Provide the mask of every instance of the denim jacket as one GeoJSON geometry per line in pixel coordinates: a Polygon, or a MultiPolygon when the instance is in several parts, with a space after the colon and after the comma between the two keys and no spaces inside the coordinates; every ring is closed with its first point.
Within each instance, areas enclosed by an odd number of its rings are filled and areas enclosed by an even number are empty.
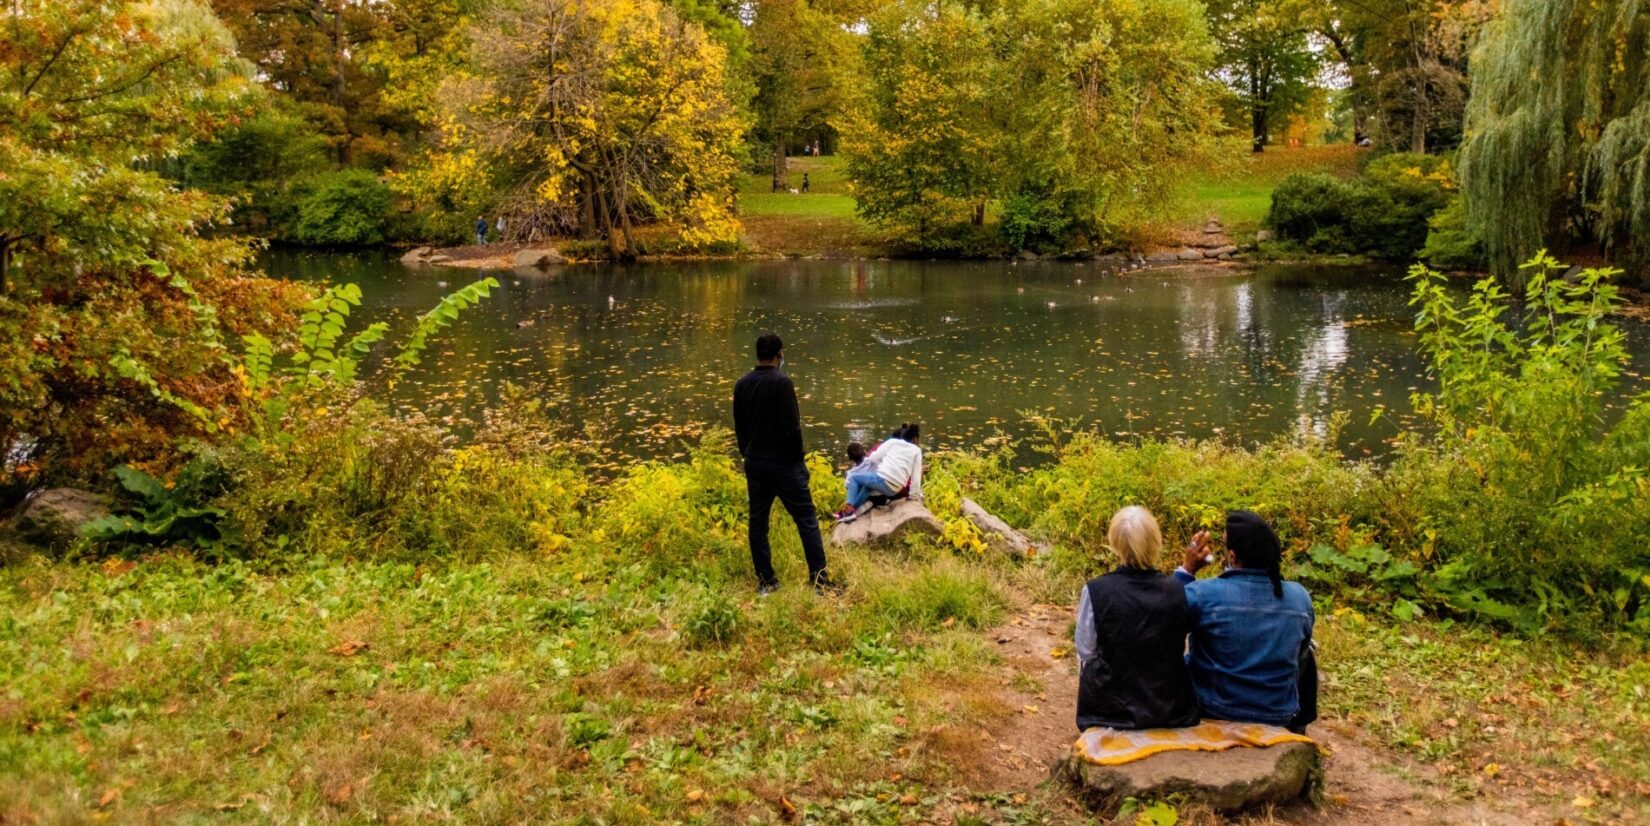
{"type": "Polygon", "coordinates": [[[1296,582],[1283,582],[1283,598],[1276,598],[1265,570],[1230,569],[1213,579],[1197,580],[1181,569],[1174,574],[1184,584],[1192,630],[1187,660],[1193,684],[1205,718],[1288,726],[1300,709],[1298,685],[1302,653],[1310,642],[1315,617],[1308,592],[1296,582]]]}

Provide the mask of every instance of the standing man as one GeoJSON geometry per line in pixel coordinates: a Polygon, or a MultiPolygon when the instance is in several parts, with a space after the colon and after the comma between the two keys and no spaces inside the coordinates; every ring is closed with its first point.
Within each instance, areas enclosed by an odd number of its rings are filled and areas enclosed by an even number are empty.
{"type": "Polygon", "coordinates": [[[475,227],[476,242],[477,246],[486,244],[486,237],[488,229],[488,225],[483,216],[478,216],[476,220],[475,227]]]}
{"type": "Polygon", "coordinates": [[[769,596],[780,585],[772,567],[769,540],[769,518],[774,498],[779,499],[797,526],[808,565],[810,582],[822,593],[841,590],[827,575],[824,549],[809,485],[809,474],[806,468],[798,403],[793,381],[780,370],[783,360],[781,339],[773,333],[761,333],[755,344],[757,366],[736,383],[733,394],[733,409],[737,442],[744,466],[749,500],[749,542],[758,585],[758,596],[769,596]]]}
{"type": "Polygon", "coordinates": [[[503,242],[506,228],[506,219],[501,213],[497,218],[495,224],[496,234],[496,240],[503,242]]]}

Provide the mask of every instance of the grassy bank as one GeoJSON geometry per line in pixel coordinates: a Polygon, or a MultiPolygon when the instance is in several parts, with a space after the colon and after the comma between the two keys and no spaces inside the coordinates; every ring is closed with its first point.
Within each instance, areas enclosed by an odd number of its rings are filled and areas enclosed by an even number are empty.
{"type": "MultiPolygon", "coordinates": [[[[774,598],[755,600],[744,546],[740,479],[716,440],[685,462],[637,467],[616,482],[580,488],[571,457],[510,459],[472,448],[436,463],[405,497],[363,506],[324,494],[301,518],[315,530],[282,536],[262,560],[205,565],[175,551],[66,562],[26,561],[1,570],[0,817],[8,822],[229,820],[662,822],[1069,823],[1079,816],[1056,790],[999,774],[1000,755],[986,734],[1051,714],[1056,748],[1071,709],[1047,704],[1073,676],[1068,652],[1050,646],[1060,677],[1043,681],[1016,671],[996,649],[994,629],[1036,604],[1068,610],[1083,579],[1110,565],[1095,528],[1116,496],[1152,502],[1175,539],[1201,521],[1217,496],[1278,497],[1301,509],[1337,507],[1338,471],[1295,449],[1242,461],[1173,450],[1095,454],[1075,445],[1051,468],[1022,476],[977,457],[943,457],[930,473],[930,503],[948,524],[945,538],[874,551],[833,549],[832,565],[848,593],[823,599],[802,586],[801,552],[785,518],[775,517],[776,560],[785,586],[774,598]],[[966,491],[1056,540],[1055,550],[1020,563],[985,551],[955,508],[966,491]],[[1147,480],[1195,457],[1211,471],[1155,483],[1147,480]],[[1225,486],[1265,466],[1248,494],[1225,486]]],[[[1441,792],[1461,801],[1514,795],[1585,818],[1642,815],[1650,798],[1649,655],[1626,641],[1602,646],[1527,640],[1456,622],[1393,622],[1375,602],[1319,591],[1327,725],[1353,732],[1403,774],[1412,762],[1443,778],[1441,792]]],[[[816,458],[816,504],[831,504],[839,480],[816,458]]],[[[383,480],[383,456],[353,456],[358,472],[383,480]]]]}
{"type": "MultiPolygon", "coordinates": [[[[809,193],[773,192],[771,174],[746,174],[741,180],[738,197],[740,218],[746,229],[746,244],[757,250],[779,254],[837,257],[887,255],[889,247],[881,233],[858,217],[845,175],[846,163],[840,156],[790,158],[788,185],[799,190],[803,173],[809,174],[809,193]]],[[[1292,173],[1321,171],[1347,178],[1355,177],[1365,152],[1349,145],[1273,149],[1256,156],[1242,142],[1230,144],[1223,161],[1187,183],[1178,206],[1139,233],[1142,243],[1169,243],[1177,231],[1200,228],[1209,215],[1221,218],[1233,239],[1251,240],[1268,212],[1273,188],[1292,173]]]]}

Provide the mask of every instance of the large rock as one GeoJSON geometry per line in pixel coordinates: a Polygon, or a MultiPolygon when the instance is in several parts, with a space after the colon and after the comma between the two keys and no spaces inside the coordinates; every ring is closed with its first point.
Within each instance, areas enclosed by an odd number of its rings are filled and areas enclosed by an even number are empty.
{"type": "Polygon", "coordinates": [[[1204,256],[1202,251],[1198,249],[1190,247],[1180,249],[1177,256],[1179,260],[1190,261],[1201,260],[1204,256]]]}
{"type": "Polygon", "coordinates": [[[1219,258],[1223,256],[1230,256],[1238,252],[1238,248],[1234,245],[1227,245],[1205,250],[1205,256],[1213,258],[1219,258]]]}
{"type": "Polygon", "coordinates": [[[557,265],[565,264],[567,259],[554,248],[529,248],[517,251],[512,258],[512,267],[519,268],[546,268],[557,265]]]}
{"type": "Polygon", "coordinates": [[[25,501],[11,524],[11,531],[24,541],[46,548],[63,548],[73,543],[83,525],[110,514],[111,501],[105,496],[73,488],[55,488],[38,492],[25,501]]]}
{"type": "Polygon", "coordinates": [[[1126,798],[1163,799],[1179,794],[1192,803],[1202,803],[1219,812],[1232,812],[1267,804],[1280,804],[1299,799],[1316,800],[1321,792],[1323,770],[1318,749],[1312,744],[1294,742],[1265,747],[1241,747],[1218,752],[1184,751],[1164,752],[1121,766],[1100,766],[1073,756],[1055,763],[1050,773],[1073,786],[1077,795],[1100,813],[1116,812],[1126,798]]]}
{"type": "Polygon", "coordinates": [[[428,259],[434,254],[434,250],[430,247],[426,246],[421,246],[413,249],[404,254],[400,259],[401,263],[408,265],[418,265],[428,263],[428,259]]]}
{"type": "Polygon", "coordinates": [[[892,542],[905,535],[924,534],[939,536],[943,534],[943,526],[925,506],[906,498],[892,502],[886,506],[872,509],[853,522],[837,524],[832,531],[832,541],[838,545],[854,544],[870,546],[892,542]]]}
{"type": "Polygon", "coordinates": [[[1178,250],[1160,250],[1148,254],[1143,260],[1144,263],[1156,264],[1163,263],[1170,263],[1180,261],[1178,250]]]}
{"type": "Polygon", "coordinates": [[[1034,552],[1032,543],[1023,535],[999,518],[987,511],[977,503],[966,497],[961,502],[961,513],[983,534],[990,545],[1000,552],[1016,556],[1025,556],[1034,552]]]}

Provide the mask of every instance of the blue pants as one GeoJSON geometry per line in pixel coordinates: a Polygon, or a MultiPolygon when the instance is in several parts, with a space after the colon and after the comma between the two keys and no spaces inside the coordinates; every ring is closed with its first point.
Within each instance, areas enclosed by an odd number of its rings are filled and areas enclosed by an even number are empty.
{"type": "Polygon", "coordinates": [[[890,489],[888,482],[875,472],[850,473],[847,477],[847,503],[856,508],[865,503],[872,495],[893,496],[898,492],[890,489]]]}
{"type": "Polygon", "coordinates": [[[476,234],[476,245],[484,245],[486,242],[486,231],[478,231],[476,234]]]}

